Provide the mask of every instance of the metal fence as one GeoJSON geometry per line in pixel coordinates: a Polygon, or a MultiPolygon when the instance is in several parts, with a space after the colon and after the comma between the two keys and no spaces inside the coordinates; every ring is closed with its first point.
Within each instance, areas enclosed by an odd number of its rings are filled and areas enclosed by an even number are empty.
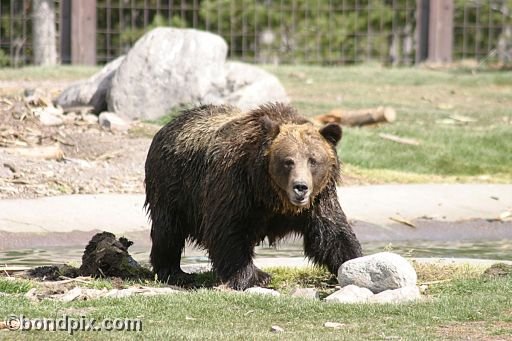
{"type": "MultiPolygon", "coordinates": [[[[157,26],[191,27],[210,31],[224,36],[230,47],[229,54],[230,58],[259,63],[308,63],[336,65],[374,61],[385,64],[398,65],[410,65],[414,63],[416,46],[416,0],[173,0],[96,0],[96,62],[105,63],[126,52],[145,31],[157,26]]],[[[512,0],[455,0],[453,60],[468,59],[493,62],[510,63],[512,59],[512,0]]],[[[0,0],[0,66],[10,65],[15,66],[30,64],[32,59],[31,36],[30,0],[0,0]]],[[[61,19],[60,12],[62,1],[55,1],[58,21],[56,34],[60,34],[61,19]]]]}

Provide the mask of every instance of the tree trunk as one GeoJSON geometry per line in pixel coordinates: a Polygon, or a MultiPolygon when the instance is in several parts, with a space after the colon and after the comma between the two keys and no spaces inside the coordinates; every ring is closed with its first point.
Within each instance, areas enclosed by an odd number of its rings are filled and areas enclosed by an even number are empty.
{"type": "Polygon", "coordinates": [[[34,64],[37,65],[55,65],[57,62],[56,43],[55,20],[55,9],[53,0],[33,0],[32,17],[32,32],[33,42],[34,64]]]}

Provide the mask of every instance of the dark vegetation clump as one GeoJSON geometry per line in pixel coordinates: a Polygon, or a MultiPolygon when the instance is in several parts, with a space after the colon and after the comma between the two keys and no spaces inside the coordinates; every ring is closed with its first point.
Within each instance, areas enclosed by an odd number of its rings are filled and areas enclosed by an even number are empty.
{"type": "Polygon", "coordinates": [[[116,277],[124,279],[147,279],[152,278],[152,274],[150,270],[143,267],[134,260],[128,252],[128,248],[134,243],[123,237],[116,239],[115,235],[109,232],[103,232],[95,235],[90,241],[86,247],[82,260],[82,264],[79,270],[81,275],[85,276],[100,277],[116,277]]]}
{"type": "Polygon", "coordinates": [[[115,235],[109,232],[102,232],[93,236],[88,244],[82,257],[82,266],[78,268],[68,265],[62,265],[42,266],[31,269],[27,271],[27,277],[44,280],[55,281],[65,278],[75,278],[79,276],[90,276],[96,278],[141,279],[153,279],[153,273],[148,269],[142,266],[132,258],[127,249],[134,243],[123,237],[116,239],[115,235]]]}
{"type": "Polygon", "coordinates": [[[496,263],[484,271],[484,275],[491,277],[499,277],[512,276],[512,265],[503,263],[496,263]]]}

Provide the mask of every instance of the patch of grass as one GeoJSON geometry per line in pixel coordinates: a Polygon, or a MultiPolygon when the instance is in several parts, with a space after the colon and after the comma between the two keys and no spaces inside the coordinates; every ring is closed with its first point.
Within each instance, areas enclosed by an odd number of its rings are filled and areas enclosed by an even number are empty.
{"type": "Polygon", "coordinates": [[[101,66],[70,65],[59,65],[55,66],[30,66],[18,68],[2,68],[0,74],[0,80],[7,80],[11,81],[20,80],[51,80],[55,81],[60,80],[69,80],[80,79],[89,77],[101,69],[101,66]]]}
{"type": "Polygon", "coordinates": [[[335,284],[337,284],[336,278],[325,269],[321,267],[273,267],[265,269],[272,276],[272,280],[269,286],[270,287],[282,292],[287,293],[296,287],[314,287],[323,290],[329,288],[333,288],[335,284]]]}
{"type": "Polygon", "coordinates": [[[25,280],[18,279],[14,280],[10,280],[10,279],[4,277],[0,277],[0,293],[14,294],[25,293],[29,291],[33,286],[32,282],[25,280]]]}

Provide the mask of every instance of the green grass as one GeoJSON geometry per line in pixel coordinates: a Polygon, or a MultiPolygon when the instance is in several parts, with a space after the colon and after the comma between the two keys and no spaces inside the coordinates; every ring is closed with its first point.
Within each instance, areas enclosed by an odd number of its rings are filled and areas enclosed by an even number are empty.
{"type": "Polygon", "coordinates": [[[37,81],[46,80],[50,81],[55,80],[55,81],[62,80],[70,80],[86,78],[100,70],[100,67],[96,66],[62,65],[49,67],[31,66],[16,68],[0,68],[0,81],[11,81],[32,80],[37,81]]]}
{"type": "MultiPolygon", "coordinates": [[[[0,316],[23,315],[29,318],[60,318],[64,314],[77,318],[83,315],[98,321],[108,318],[141,318],[143,325],[142,332],[76,332],[73,337],[77,339],[98,340],[107,338],[115,340],[148,339],[190,339],[205,340],[234,339],[349,340],[393,339],[418,340],[455,339],[481,339],[491,336],[505,338],[510,336],[512,329],[512,277],[491,278],[482,276],[480,271],[458,266],[445,266],[435,270],[433,266],[416,267],[421,279],[449,272],[448,281],[430,285],[427,298],[420,303],[396,305],[367,305],[359,304],[341,305],[282,296],[277,298],[203,289],[172,295],[152,297],[133,297],[122,299],[105,299],[64,303],[46,300],[37,304],[17,295],[0,296],[0,316]],[[327,321],[342,323],[342,329],[330,329],[323,326],[327,321]],[[272,325],[278,325],[286,330],[281,335],[269,332],[272,325]]],[[[296,285],[317,285],[325,279],[325,271],[317,269],[298,270],[294,269],[274,268],[269,270],[274,276],[274,285],[284,291],[296,285]]],[[[20,338],[36,340],[63,340],[69,337],[66,332],[14,332],[0,331],[0,338],[15,339],[20,338]]]]}

